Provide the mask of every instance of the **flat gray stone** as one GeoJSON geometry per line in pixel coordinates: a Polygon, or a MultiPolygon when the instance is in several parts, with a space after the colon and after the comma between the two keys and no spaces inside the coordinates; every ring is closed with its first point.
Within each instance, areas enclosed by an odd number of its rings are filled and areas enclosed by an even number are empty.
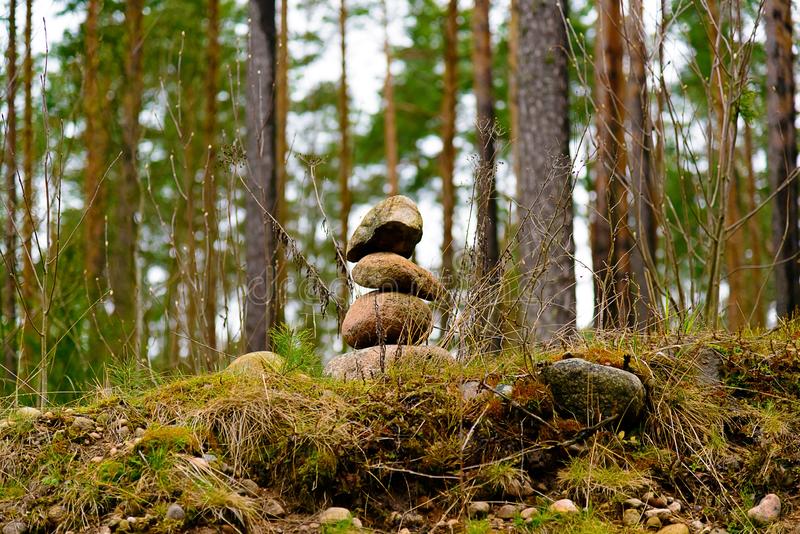
{"type": "Polygon", "coordinates": [[[356,262],[368,254],[379,252],[392,252],[406,258],[410,257],[416,245],[421,240],[423,223],[421,215],[415,203],[406,196],[397,195],[388,198],[375,205],[364,217],[353,233],[347,246],[346,259],[351,262],[356,262]]]}

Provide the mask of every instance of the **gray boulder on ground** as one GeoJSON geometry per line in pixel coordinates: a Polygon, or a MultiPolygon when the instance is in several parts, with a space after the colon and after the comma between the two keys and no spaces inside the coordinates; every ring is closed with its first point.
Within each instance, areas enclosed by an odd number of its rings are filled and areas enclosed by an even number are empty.
{"type": "Polygon", "coordinates": [[[563,414],[572,416],[583,423],[592,424],[613,416],[618,416],[628,422],[635,420],[643,411],[645,398],[645,389],[639,378],[631,373],[620,369],[592,363],[579,358],[571,358],[557,362],[544,369],[544,380],[551,389],[556,407],[563,414]]]}
{"type": "Polygon", "coordinates": [[[438,369],[454,360],[448,351],[439,347],[433,346],[393,345],[371,347],[351,352],[333,358],[325,367],[325,374],[343,380],[357,380],[374,378],[382,374],[381,367],[381,351],[383,350],[384,369],[388,369],[392,365],[399,360],[417,362],[420,366],[431,365],[438,369]]]}
{"type": "Polygon", "coordinates": [[[359,261],[352,271],[353,280],[361,286],[369,288],[410,294],[429,301],[434,301],[445,297],[447,292],[443,284],[430,272],[397,254],[386,252],[378,252],[366,256],[359,261]]]}
{"type": "Polygon", "coordinates": [[[423,223],[421,215],[415,203],[410,199],[404,196],[396,195],[383,200],[371,209],[364,217],[353,233],[348,244],[346,255],[346,259],[351,262],[357,262],[366,255],[376,252],[393,252],[407,258],[411,256],[416,245],[421,240],[423,223]]]}
{"type": "Polygon", "coordinates": [[[342,337],[349,346],[357,349],[375,346],[382,344],[419,344],[426,340],[433,328],[433,318],[431,310],[425,302],[416,297],[400,293],[374,291],[360,297],[351,305],[342,324],[342,337]]]}

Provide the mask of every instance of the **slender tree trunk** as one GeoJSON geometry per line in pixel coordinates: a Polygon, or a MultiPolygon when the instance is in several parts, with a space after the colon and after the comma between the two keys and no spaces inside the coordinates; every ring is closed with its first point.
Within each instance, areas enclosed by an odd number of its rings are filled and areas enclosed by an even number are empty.
{"type": "Polygon", "coordinates": [[[501,280],[498,271],[499,249],[495,181],[496,177],[495,158],[495,146],[496,136],[493,93],[491,37],[489,22],[490,0],[475,0],[472,19],[473,45],[474,88],[477,112],[477,136],[479,160],[475,172],[476,238],[476,263],[475,278],[481,293],[481,302],[476,305],[480,310],[480,316],[476,318],[478,329],[475,333],[477,339],[488,342],[488,350],[500,351],[502,336],[498,309],[502,296],[501,280]]]}
{"type": "Polygon", "coordinates": [[[642,0],[631,0],[628,22],[628,52],[630,71],[628,82],[628,101],[627,112],[630,125],[631,145],[628,151],[628,162],[630,173],[630,182],[634,211],[635,237],[631,254],[631,267],[634,285],[631,292],[635,301],[633,311],[635,324],[642,327],[648,326],[654,314],[654,305],[656,300],[654,278],[656,270],[655,262],[657,243],[657,223],[655,208],[658,204],[656,187],[653,181],[651,125],[649,110],[647,76],[646,72],[647,52],[644,38],[643,7],[642,0]]]}
{"type": "MultiPolygon", "coordinates": [[[[277,200],[277,219],[280,225],[285,228],[287,221],[286,195],[285,191],[288,178],[287,167],[288,146],[287,141],[287,125],[290,102],[288,79],[289,64],[288,41],[288,0],[281,0],[281,6],[277,66],[276,99],[277,112],[276,123],[276,168],[277,184],[276,188],[277,200]]],[[[287,298],[287,260],[283,242],[278,242],[278,250],[276,308],[276,323],[283,323],[285,319],[284,308],[287,298]]]]}
{"type": "Polygon", "coordinates": [[[138,237],[138,227],[136,216],[140,201],[140,191],[138,169],[138,145],[141,134],[139,116],[142,106],[143,81],[142,76],[142,62],[144,42],[142,24],[144,0],[128,0],[125,14],[127,27],[125,69],[125,80],[123,97],[123,127],[122,172],[119,185],[116,189],[118,200],[113,214],[115,231],[113,262],[109,261],[109,282],[113,291],[114,313],[117,323],[115,330],[119,337],[113,345],[117,358],[136,360],[142,356],[140,344],[141,333],[137,331],[139,278],[136,260],[138,237]]]}
{"type": "Polygon", "coordinates": [[[624,180],[625,159],[623,117],[625,103],[622,67],[622,21],[620,0],[601,0],[598,9],[595,76],[596,106],[597,146],[595,177],[596,207],[591,226],[592,238],[592,251],[595,281],[595,308],[596,318],[599,327],[623,327],[629,325],[632,317],[630,310],[631,301],[629,288],[631,239],[627,221],[627,191],[624,180]]]}
{"type": "Polygon", "coordinates": [[[86,57],[84,75],[84,87],[83,104],[86,122],[84,137],[87,152],[84,179],[84,191],[86,215],[84,222],[85,230],[85,268],[92,301],[99,297],[103,286],[104,242],[105,189],[102,184],[106,138],[104,131],[103,106],[103,98],[99,84],[99,68],[100,58],[99,51],[98,20],[100,9],[100,0],[88,0],[85,27],[85,51],[86,57]]]}
{"type": "MultiPolygon", "coordinates": [[[[764,272],[758,268],[751,271],[749,275],[748,291],[750,295],[748,309],[750,310],[749,323],[754,327],[763,327],[766,319],[765,299],[763,295],[764,281],[764,272]]],[[[746,209],[747,213],[755,213],[758,205],[757,198],[756,175],[753,163],[753,149],[752,130],[749,124],[745,121],[744,130],[744,142],[742,158],[744,166],[747,185],[747,202],[746,209]]],[[[747,222],[747,241],[752,252],[751,263],[756,266],[762,266],[764,256],[763,251],[765,242],[763,239],[758,217],[752,215],[747,222]]]]}
{"type": "Polygon", "coordinates": [[[250,47],[247,82],[248,171],[246,201],[246,257],[247,285],[245,327],[246,346],[249,351],[264,350],[271,345],[268,336],[269,330],[275,322],[276,239],[272,220],[277,210],[276,186],[275,101],[276,33],[274,0],[250,0],[250,47]]]}
{"type": "MultiPolygon", "coordinates": [[[[345,0],[340,0],[339,19],[341,64],[341,74],[338,97],[339,128],[340,138],[339,171],[339,182],[341,207],[340,214],[340,245],[344,251],[349,238],[348,221],[351,208],[351,196],[349,186],[349,177],[351,164],[349,122],[349,106],[347,72],[346,55],[346,26],[348,14],[345,0]]],[[[340,271],[340,294],[342,305],[340,309],[342,314],[346,310],[349,299],[349,287],[347,281],[346,265],[340,259],[337,252],[336,262],[340,271]]],[[[343,315],[340,315],[339,321],[343,321],[343,315]]]]}
{"type": "Polygon", "coordinates": [[[393,79],[391,70],[392,62],[392,56],[389,38],[389,19],[387,1],[383,0],[384,28],[384,51],[386,59],[386,70],[384,84],[385,114],[384,121],[385,130],[384,139],[386,156],[387,174],[389,185],[389,192],[390,196],[399,194],[399,186],[397,170],[398,160],[398,148],[396,118],[396,111],[393,79]]]}
{"type": "Polygon", "coordinates": [[[454,249],[453,248],[452,230],[455,205],[454,176],[455,158],[456,156],[454,142],[456,130],[457,80],[458,56],[458,20],[458,0],[449,0],[444,23],[444,91],[442,105],[442,129],[441,134],[443,147],[440,158],[442,181],[443,227],[442,258],[442,277],[448,287],[452,287],[454,249]]]}
{"type": "Polygon", "coordinates": [[[538,340],[547,341],[558,333],[575,327],[576,312],[571,164],[569,152],[569,127],[567,34],[564,23],[566,6],[556,0],[541,2],[518,2],[517,89],[518,94],[517,107],[519,113],[517,139],[519,159],[518,197],[520,202],[520,252],[522,271],[521,295],[525,295],[526,323],[533,325],[533,335],[538,340]]]}
{"type": "MultiPolygon", "coordinates": [[[[18,375],[28,387],[32,387],[34,346],[32,344],[37,335],[33,324],[35,304],[35,289],[37,285],[34,269],[32,243],[33,245],[34,219],[33,205],[34,199],[32,184],[33,180],[33,108],[32,97],[33,67],[31,39],[32,31],[32,0],[26,0],[26,23],[24,32],[25,56],[23,65],[24,75],[23,169],[23,225],[22,234],[23,256],[22,298],[25,302],[26,312],[23,317],[23,338],[18,375]]],[[[46,370],[40,370],[44,377],[46,370]]]]}
{"type": "Polygon", "coordinates": [[[795,315],[800,307],[800,267],[797,262],[800,251],[800,234],[798,230],[798,206],[797,151],[795,123],[795,97],[793,40],[791,6],[790,0],[768,0],[765,7],[767,70],[767,104],[768,138],[767,162],[771,186],[775,192],[772,220],[772,238],[774,250],[776,283],[776,310],[779,317],[789,318],[795,315]]]}
{"type": "Polygon", "coordinates": [[[519,20],[519,0],[511,0],[510,9],[511,9],[508,42],[509,52],[509,88],[508,99],[511,133],[511,143],[513,171],[518,183],[521,178],[521,171],[519,159],[518,137],[519,133],[518,91],[519,67],[518,56],[520,27],[519,20]]]}
{"type": "Polygon", "coordinates": [[[183,279],[186,301],[185,321],[186,325],[186,335],[189,345],[189,360],[195,373],[200,370],[196,347],[202,329],[200,324],[197,297],[201,290],[198,276],[197,257],[197,241],[195,237],[196,215],[196,162],[195,145],[192,141],[196,125],[196,116],[193,112],[197,104],[194,88],[188,85],[181,101],[185,107],[182,115],[185,119],[183,125],[184,169],[184,188],[186,199],[183,215],[184,240],[186,249],[186,262],[182,269],[184,274],[183,279]]]}
{"type": "Polygon", "coordinates": [[[15,337],[17,328],[16,297],[17,292],[15,278],[16,274],[17,230],[15,222],[17,211],[17,135],[16,96],[18,83],[17,76],[16,21],[16,0],[9,0],[9,9],[7,64],[6,74],[7,78],[6,92],[7,102],[7,131],[5,145],[6,153],[4,157],[7,167],[6,182],[6,210],[5,261],[6,277],[3,282],[2,303],[2,315],[5,326],[3,333],[3,359],[7,376],[12,383],[16,380],[17,361],[15,337]]]}
{"type": "MultiPolygon", "coordinates": [[[[729,293],[726,305],[727,310],[728,330],[737,331],[748,324],[748,318],[751,312],[748,302],[749,287],[753,282],[751,273],[742,269],[744,262],[746,226],[742,226],[728,235],[726,240],[725,253],[726,269],[729,293]]],[[[741,188],[738,175],[734,172],[729,180],[726,207],[726,219],[734,221],[739,220],[743,214],[740,208],[741,188]]]]}
{"type": "Polygon", "coordinates": [[[216,244],[218,240],[217,193],[216,177],[217,111],[217,101],[220,53],[219,38],[219,0],[208,0],[207,49],[206,53],[207,65],[205,91],[205,114],[203,128],[207,158],[204,171],[203,188],[205,236],[205,254],[203,304],[204,338],[206,349],[205,365],[208,370],[213,369],[216,361],[217,336],[216,331],[218,280],[218,256],[216,252],[216,244]]]}
{"type": "Polygon", "coordinates": [[[480,258],[478,268],[482,274],[487,274],[493,270],[497,263],[499,255],[497,228],[497,211],[495,195],[495,143],[493,83],[491,65],[492,60],[489,21],[490,0],[476,0],[473,12],[473,23],[474,46],[473,54],[474,70],[474,90],[476,98],[477,116],[477,131],[479,162],[476,175],[477,217],[478,224],[477,229],[479,254],[480,258]]]}

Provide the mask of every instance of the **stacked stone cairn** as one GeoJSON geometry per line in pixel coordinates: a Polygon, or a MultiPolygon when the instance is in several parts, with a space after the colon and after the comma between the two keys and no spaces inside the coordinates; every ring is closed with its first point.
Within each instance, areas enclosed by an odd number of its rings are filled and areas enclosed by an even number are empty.
{"type": "Polygon", "coordinates": [[[326,374],[345,379],[373,378],[399,358],[413,358],[417,360],[451,360],[450,354],[444,349],[424,345],[433,328],[433,315],[429,305],[423,301],[438,301],[446,298],[447,292],[442,283],[431,273],[409,260],[422,236],[423,221],[417,206],[408,197],[397,195],[385,199],[370,210],[355,230],[348,244],[346,259],[356,265],[352,272],[353,279],[358,285],[375,290],[356,299],[349,309],[342,323],[342,335],[346,344],[357,350],[334,358],[326,367],[326,374]]]}

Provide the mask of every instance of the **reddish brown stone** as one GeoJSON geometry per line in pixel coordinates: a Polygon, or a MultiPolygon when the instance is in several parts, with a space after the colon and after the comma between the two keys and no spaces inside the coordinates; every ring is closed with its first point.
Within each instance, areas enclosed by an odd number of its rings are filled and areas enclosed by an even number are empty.
{"type": "Polygon", "coordinates": [[[374,291],[360,297],[351,305],[342,324],[342,335],[345,342],[350,346],[357,349],[384,344],[400,344],[416,345],[425,341],[432,330],[432,312],[425,302],[416,297],[402,293],[374,291]]]}
{"type": "Polygon", "coordinates": [[[380,252],[367,255],[358,262],[352,272],[353,279],[358,284],[368,288],[400,292],[416,296],[431,301],[442,299],[447,295],[445,287],[433,274],[399,255],[388,252],[380,252]]]}

